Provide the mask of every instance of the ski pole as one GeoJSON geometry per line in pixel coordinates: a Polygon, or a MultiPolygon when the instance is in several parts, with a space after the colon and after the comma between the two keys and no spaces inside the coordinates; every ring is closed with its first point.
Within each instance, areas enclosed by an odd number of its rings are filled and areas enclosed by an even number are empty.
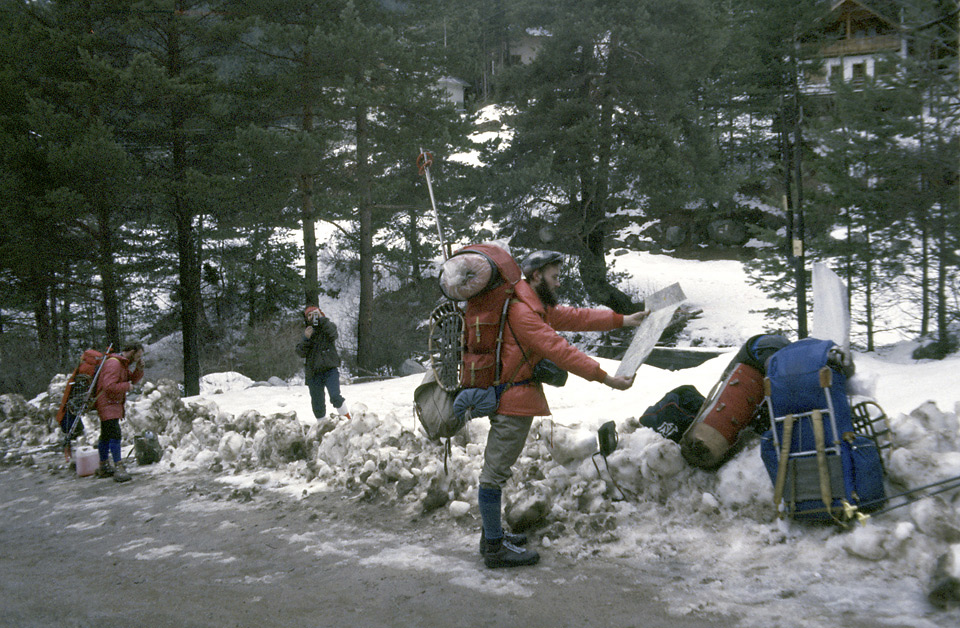
{"type": "Polygon", "coordinates": [[[441,250],[445,260],[449,258],[448,246],[445,240],[441,221],[435,200],[430,172],[430,167],[433,162],[433,157],[431,153],[425,151],[421,148],[417,161],[420,174],[424,175],[426,180],[432,207],[437,227],[438,235],[440,240],[441,250]]]}
{"type": "Polygon", "coordinates": [[[956,476],[904,491],[898,494],[878,499],[868,501],[861,504],[861,508],[885,501],[887,501],[902,497],[906,498],[906,502],[885,508],[873,514],[880,514],[915,502],[921,499],[944,492],[960,488],[960,476],[956,476]],[[936,487],[940,487],[938,490],[923,494],[915,498],[911,498],[912,495],[921,491],[936,487]]]}

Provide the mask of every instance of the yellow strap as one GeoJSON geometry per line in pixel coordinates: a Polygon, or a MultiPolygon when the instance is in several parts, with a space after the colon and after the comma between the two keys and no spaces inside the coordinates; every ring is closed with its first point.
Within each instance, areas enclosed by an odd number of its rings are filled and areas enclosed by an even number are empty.
{"type": "MultiPolygon", "coordinates": [[[[784,427],[782,437],[781,450],[775,486],[774,503],[778,509],[783,496],[785,482],[787,469],[788,458],[790,453],[792,438],[792,434],[794,423],[794,415],[788,414],[784,419],[784,427]]],[[[784,515],[782,511],[778,514],[782,518],[784,515]]]]}
{"type": "Polygon", "coordinates": [[[818,468],[821,498],[829,514],[833,515],[832,502],[832,492],[830,482],[830,478],[825,449],[825,436],[823,424],[823,417],[820,410],[813,410],[811,417],[811,421],[814,435],[818,468]]]}

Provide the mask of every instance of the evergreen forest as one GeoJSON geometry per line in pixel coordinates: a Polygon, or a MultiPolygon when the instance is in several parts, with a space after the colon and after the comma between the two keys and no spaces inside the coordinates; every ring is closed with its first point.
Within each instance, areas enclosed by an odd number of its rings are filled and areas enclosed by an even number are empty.
{"type": "Polygon", "coordinates": [[[575,260],[563,300],[635,312],[644,295],[628,294],[604,261],[617,247],[652,250],[697,259],[727,257],[744,261],[761,288],[792,306],[768,313],[774,324],[798,337],[807,336],[811,262],[827,259],[848,285],[856,345],[873,351],[883,308],[898,307],[913,321],[905,336],[926,339],[931,358],[956,351],[960,322],[960,87],[957,0],[866,0],[858,2],[894,22],[899,49],[877,57],[874,72],[848,81],[839,72],[818,83],[826,71],[819,53],[835,34],[825,26],[833,0],[0,0],[0,393],[37,394],[54,374],[71,371],[83,349],[180,335],[183,392],[197,395],[202,374],[232,369],[256,379],[291,376],[302,363],[293,353],[304,306],[350,293],[355,320],[341,322],[344,361],[354,375],[387,375],[424,346],[422,322],[441,297],[435,279],[441,247],[431,199],[434,193],[446,242],[453,245],[507,238],[516,251],[553,248],[575,260]],[[438,85],[450,78],[465,91],[462,103],[438,85]]]}

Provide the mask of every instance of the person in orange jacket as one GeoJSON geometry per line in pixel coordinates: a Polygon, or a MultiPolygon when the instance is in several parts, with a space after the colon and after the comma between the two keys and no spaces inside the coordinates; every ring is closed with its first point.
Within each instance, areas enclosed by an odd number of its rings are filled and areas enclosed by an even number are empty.
{"type": "Polygon", "coordinates": [[[570,345],[557,331],[607,331],[626,326],[637,326],[650,313],[644,310],[627,316],[608,310],[566,307],[558,304],[556,295],[563,255],[552,251],[535,251],[520,262],[525,279],[516,285],[516,297],[509,307],[501,352],[502,368],[508,387],[501,395],[497,412],[490,417],[490,429],[484,453],[484,460],[479,479],[478,499],[482,523],[480,550],[486,566],[493,568],[532,565],[540,560],[537,551],[521,547],[527,540],[525,535],[505,533],[501,521],[502,487],[512,475],[511,468],[520,455],[535,416],[548,416],[550,412],[541,384],[533,381],[534,368],[545,358],[560,368],[590,381],[600,382],[617,390],[627,390],[633,383],[633,377],[613,376],[605,372],[597,361],[570,345]]]}
{"type": "Polygon", "coordinates": [[[99,478],[113,477],[116,482],[125,482],[131,479],[122,461],[120,419],[124,417],[126,395],[133,385],[139,382],[144,374],[142,360],[144,349],[140,342],[131,342],[124,346],[121,353],[111,355],[105,359],[97,384],[95,405],[101,422],[101,431],[98,445],[100,464],[96,474],[99,478]],[[113,467],[109,461],[111,455],[113,459],[113,467]]]}

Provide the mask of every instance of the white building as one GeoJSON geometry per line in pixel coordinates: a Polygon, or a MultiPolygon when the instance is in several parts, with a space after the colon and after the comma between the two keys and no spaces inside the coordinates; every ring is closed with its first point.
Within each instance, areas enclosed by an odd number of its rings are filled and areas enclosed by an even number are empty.
{"type": "Polygon", "coordinates": [[[884,74],[883,59],[893,52],[905,59],[907,52],[907,44],[898,22],[890,16],[883,15],[866,3],[855,0],[837,0],[832,3],[830,12],[823,20],[817,34],[821,39],[816,55],[821,64],[817,71],[809,73],[805,76],[810,87],[826,87],[835,76],[847,82],[860,82],[867,78],[874,78],[884,74]]]}
{"type": "Polygon", "coordinates": [[[466,81],[453,77],[446,76],[439,79],[437,83],[440,88],[445,94],[448,101],[454,104],[458,110],[464,109],[464,95],[465,89],[470,85],[466,81]]]}

